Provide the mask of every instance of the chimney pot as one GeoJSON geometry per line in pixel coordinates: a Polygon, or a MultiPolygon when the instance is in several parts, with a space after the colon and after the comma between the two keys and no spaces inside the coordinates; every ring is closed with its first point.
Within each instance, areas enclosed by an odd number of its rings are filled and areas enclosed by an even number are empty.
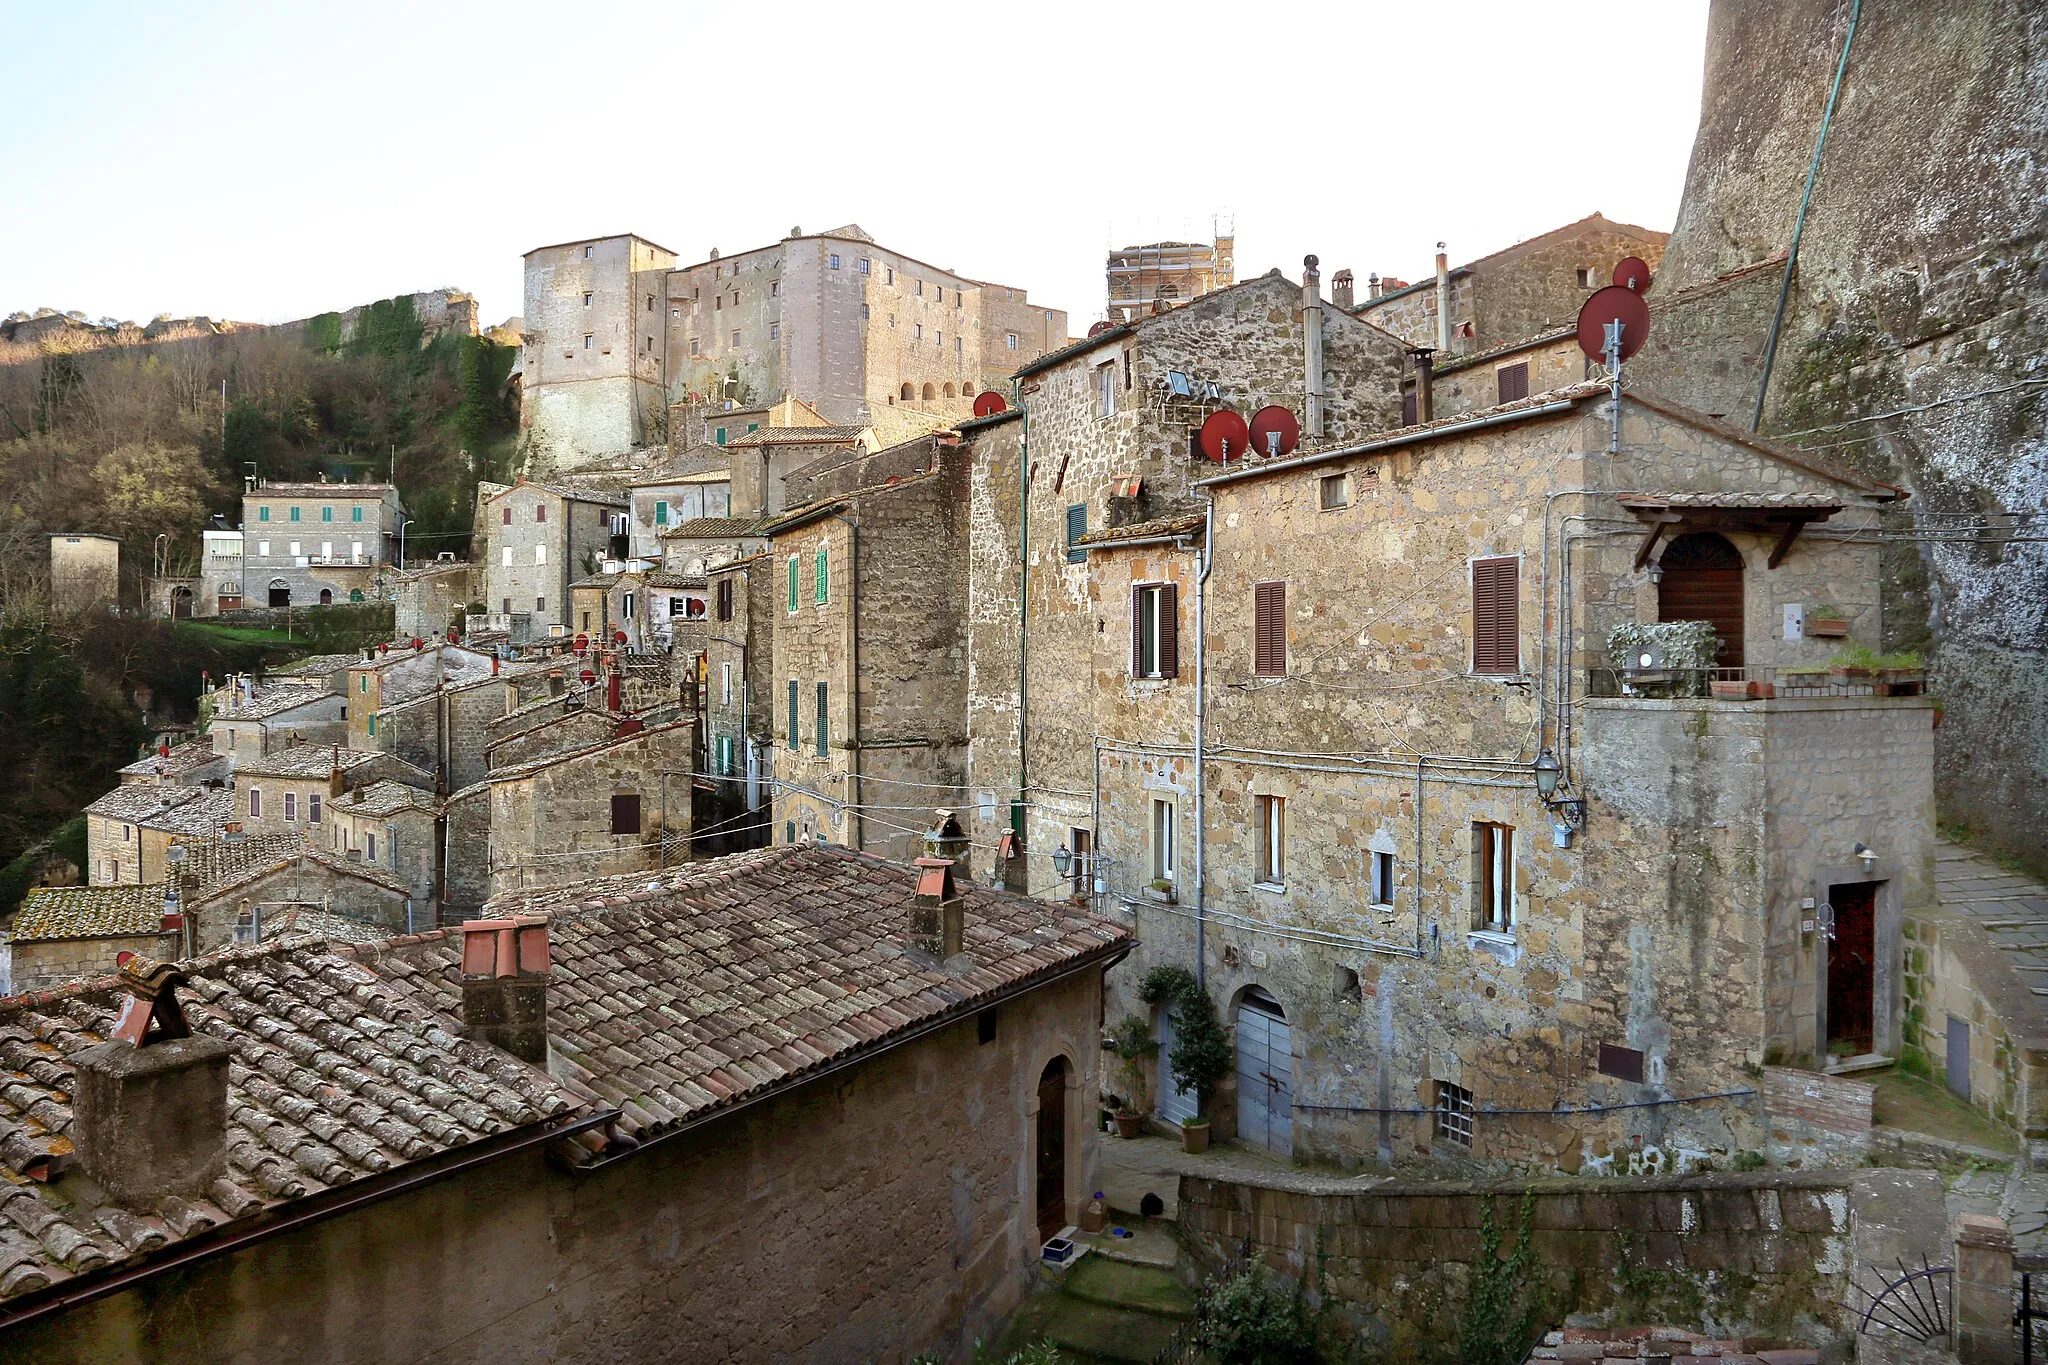
{"type": "Polygon", "coordinates": [[[953,875],[954,862],[950,859],[926,856],[915,860],[919,875],[911,910],[910,938],[913,947],[943,961],[959,954],[964,949],[964,901],[957,888],[953,875]]]}
{"type": "Polygon", "coordinates": [[[510,919],[464,921],[462,957],[463,1019],[474,1039],[497,1047],[535,1065],[545,1066],[547,1059],[547,988],[552,965],[546,918],[533,916],[510,919]]]}
{"type": "Polygon", "coordinates": [[[1332,278],[1332,302],[1339,309],[1349,311],[1355,306],[1355,284],[1353,272],[1348,268],[1337,270],[1332,278]]]}

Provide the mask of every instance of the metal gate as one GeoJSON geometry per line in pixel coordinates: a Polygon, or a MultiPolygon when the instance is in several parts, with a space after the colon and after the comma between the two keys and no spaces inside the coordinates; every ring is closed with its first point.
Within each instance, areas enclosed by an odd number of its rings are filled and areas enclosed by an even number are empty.
{"type": "Polygon", "coordinates": [[[1157,1092],[1159,1096],[1158,1115],[1163,1120],[1177,1125],[1197,1116],[1197,1097],[1193,1092],[1180,1090],[1175,1087],[1170,1066],[1170,1057],[1174,1043],[1174,1022],[1170,1012],[1162,1010],[1160,1016],[1157,1092]]]}
{"type": "Polygon", "coordinates": [[[1248,991],[1238,1007],[1236,1022],[1238,1136],[1241,1141],[1262,1146],[1282,1156],[1291,1155],[1292,1084],[1291,1032],[1277,1000],[1255,987],[1248,991]]]}

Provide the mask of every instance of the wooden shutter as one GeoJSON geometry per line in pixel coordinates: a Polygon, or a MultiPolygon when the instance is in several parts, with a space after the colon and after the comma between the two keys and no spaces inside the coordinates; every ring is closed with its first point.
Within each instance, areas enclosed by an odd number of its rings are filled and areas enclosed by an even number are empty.
{"type": "Polygon", "coordinates": [[[611,832],[615,835],[633,835],[641,832],[640,797],[636,794],[616,794],[611,797],[611,832]]]}
{"type": "Polygon", "coordinates": [[[1087,533],[1087,508],[1085,504],[1069,506],[1066,511],[1066,558],[1069,563],[1084,563],[1087,557],[1087,547],[1077,547],[1074,542],[1087,533]]]}
{"type": "Polygon", "coordinates": [[[1177,648],[1177,584],[1167,583],[1159,587],[1158,655],[1160,676],[1169,678],[1177,676],[1178,669],[1177,648]]]}
{"type": "Polygon", "coordinates": [[[1497,393],[1499,402],[1504,403],[1526,398],[1528,394],[1529,365],[1525,363],[1502,367],[1497,372],[1497,393]]]}
{"type": "Polygon", "coordinates": [[[816,756],[825,757],[828,753],[828,683],[820,681],[816,685],[816,714],[815,752],[816,756]]]}
{"type": "Polygon", "coordinates": [[[1472,567],[1473,621],[1472,669],[1477,673],[1500,674],[1519,673],[1518,561],[1509,557],[1475,561],[1472,567]]]}
{"type": "Polygon", "coordinates": [[[1266,582],[1255,585],[1255,672],[1261,676],[1285,676],[1287,662],[1286,603],[1286,582],[1266,582]]]}
{"type": "Polygon", "coordinates": [[[717,618],[722,621],[730,621],[732,617],[732,579],[721,579],[716,587],[717,618]]]}
{"type": "Polygon", "coordinates": [[[798,748],[800,731],[799,720],[799,683],[792,679],[788,684],[787,723],[787,746],[793,751],[798,748]]]}
{"type": "Polygon", "coordinates": [[[1143,677],[1143,613],[1145,604],[1146,590],[1140,587],[1132,587],[1131,594],[1130,632],[1131,636],[1131,672],[1133,677],[1143,677]]]}

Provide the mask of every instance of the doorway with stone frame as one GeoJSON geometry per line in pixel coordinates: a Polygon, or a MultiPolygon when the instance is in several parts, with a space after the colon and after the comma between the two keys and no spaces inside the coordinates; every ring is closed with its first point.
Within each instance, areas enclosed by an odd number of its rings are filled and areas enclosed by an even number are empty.
{"type": "Polygon", "coordinates": [[[1067,1225],[1067,1108],[1068,1064],[1064,1056],[1056,1056],[1048,1063],[1039,1077],[1035,1123],[1034,1195],[1037,1228],[1041,1244],[1057,1236],[1067,1225]]]}

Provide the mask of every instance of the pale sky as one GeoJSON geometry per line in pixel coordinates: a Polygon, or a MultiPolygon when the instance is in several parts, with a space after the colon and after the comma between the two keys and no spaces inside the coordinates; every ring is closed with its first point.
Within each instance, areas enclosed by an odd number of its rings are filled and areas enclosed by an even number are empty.
{"type": "Polygon", "coordinates": [[[633,230],[692,261],[854,221],[894,249],[964,273],[1027,287],[1032,299],[1069,310],[1076,334],[1103,311],[1103,254],[1108,245],[1207,232],[1216,213],[1235,217],[1240,278],[1320,254],[1325,280],[1339,267],[1419,279],[1441,237],[1459,263],[1590,213],[1669,230],[1697,121],[1707,0],[1406,0],[1402,3],[927,4],[359,3],[0,0],[0,75],[11,123],[0,143],[0,314],[43,306],[142,321],[162,312],[276,322],[415,290],[455,285],[476,293],[487,326],[520,311],[520,253],[553,242],[633,230]]]}

